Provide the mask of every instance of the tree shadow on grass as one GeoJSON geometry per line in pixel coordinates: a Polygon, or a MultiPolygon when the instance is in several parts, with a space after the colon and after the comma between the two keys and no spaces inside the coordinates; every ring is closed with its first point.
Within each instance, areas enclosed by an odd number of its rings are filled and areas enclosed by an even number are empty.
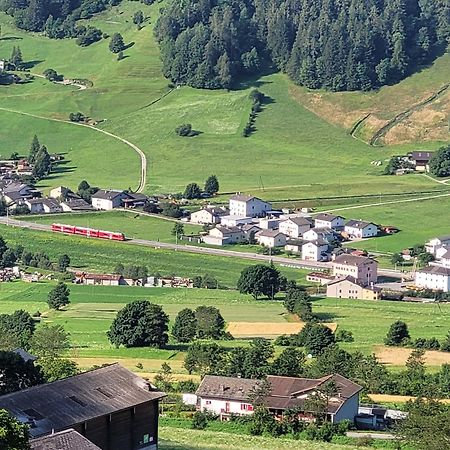
{"type": "Polygon", "coordinates": [[[23,63],[22,66],[24,69],[28,70],[41,63],[45,61],[46,60],[32,60],[23,63]]]}
{"type": "Polygon", "coordinates": [[[318,313],[314,312],[314,315],[319,321],[324,322],[331,322],[337,317],[336,314],[331,313],[323,312],[318,313]]]}
{"type": "Polygon", "coordinates": [[[123,47],[123,51],[128,49],[134,46],[135,44],[135,42],[133,41],[131,42],[128,44],[127,44],[123,47]]]}

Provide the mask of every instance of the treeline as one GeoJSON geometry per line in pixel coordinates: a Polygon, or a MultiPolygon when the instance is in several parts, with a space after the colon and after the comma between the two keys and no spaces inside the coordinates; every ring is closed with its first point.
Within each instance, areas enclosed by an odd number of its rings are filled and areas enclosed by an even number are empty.
{"type": "Polygon", "coordinates": [[[450,8],[446,0],[347,0],[343,1],[329,0],[205,0],[201,2],[189,0],[181,3],[173,1],[165,8],[156,25],[155,33],[161,49],[164,74],[174,82],[200,88],[230,88],[239,77],[260,73],[262,67],[273,66],[289,74],[294,81],[310,88],[324,88],[336,91],[349,90],[367,90],[399,81],[412,72],[420,65],[429,61],[447,44],[450,34],[450,8]]]}

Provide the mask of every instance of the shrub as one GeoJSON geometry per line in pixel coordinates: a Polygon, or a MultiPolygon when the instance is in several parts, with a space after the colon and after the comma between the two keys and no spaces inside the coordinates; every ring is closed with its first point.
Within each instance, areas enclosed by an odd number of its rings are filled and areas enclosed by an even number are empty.
{"type": "Polygon", "coordinates": [[[207,416],[204,412],[196,411],[193,416],[191,425],[192,429],[203,430],[206,428],[208,423],[207,416]]]}
{"type": "Polygon", "coordinates": [[[197,133],[192,129],[192,125],[190,124],[181,124],[175,129],[175,133],[179,136],[186,137],[191,137],[196,135],[197,133]]]}
{"type": "Polygon", "coordinates": [[[354,338],[352,332],[347,330],[341,329],[339,329],[336,333],[335,337],[337,342],[354,342],[354,338]]]}

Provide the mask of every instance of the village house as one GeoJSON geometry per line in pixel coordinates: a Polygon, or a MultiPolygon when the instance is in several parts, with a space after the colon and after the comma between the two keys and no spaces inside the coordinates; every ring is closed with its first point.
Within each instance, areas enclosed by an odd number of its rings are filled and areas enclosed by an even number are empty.
{"type": "Polygon", "coordinates": [[[450,235],[444,235],[446,236],[442,236],[431,239],[430,241],[425,244],[425,251],[437,257],[437,253],[439,249],[443,247],[448,246],[450,247],[450,235]]]}
{"type": "Polygon", "coordinates": [[[261,230],[257,225],[253,224],[246,224],[241,226],[241,229],[244,234],[246,240],[250,243],[254,243],[256,239],[256,233],[257,233],[261,230]]]}
{"type": "Polygon", "coordinates": [[[238,193],[230,198],[229,205],[230,215],[234,216],[249,217],[262,217],[266,215],[266,212],[271,210],[271,204],[253,196],[238,193]]]}
{"type": "Polygon", "coordinates": [[[261,229],[271,230],[274,230],[279,228],[280,220],[277,218],[268,216],[260,219],[259,218],[258,225],[261,229]]]}
{"type": "Polygon", "coordinates": [[[230,215],[224,215],[220,217],[220,223],[222,226],[229,227],[237,227],[253,223],[253,219],[251,217],[247,217],[230,215]]]}
{"type": "Polygon", "coordinates": [[[343,278],[337,279],[327,283],[327,297],[338,298],[360,299],[365,300],[377,300],[381,298],[381,289],[373,286],[364,286],[358,282],[351,275],[343,278]]]}
{"type": "Polygon", "coordinates": [[[326,241],[320,239],[313,241],[309,241],[303,244],[302,249],[302,259],[306,260],[315,261],[329,261],[331,256],[331,249],[329,243],[326,241]]]}
{"type": "Polygon", "coordinates": [[[290,218],[282,221],[279,225],[279,231],[288,236],[292,238],[300,238],[307,231],[312,227],[312,220],[304,217],[290,217],[290,218]]]}
{"type": "Polygon", "coordinates": [[[56,199],[52,198],[37,198],[35,199],[29,199],[24,201],[23,204],[27,206],[32,214],[37,214],[58,213],[63,212],[63,209],[61,205],[56,199]]]}
{"type": "Polygon", "coordinates": [[[165,395],[143,379],[117,364],[113,364],[53,382],[36,386],[6,395],[0,396],[0,409],[4,409],[20,421],[29,425],[30,438],[37,438],[66,430],[73,429],[103,450],[157,450],[158,442],[158,426],[159,402],[165,395]]]}
{"type": "Polygon", "coordinates": [[[149,199],[146,194],[138,193],[128,193],[126,197],[122,199],[122,204],[124,208],[132,208],[130,209],[144,207],[147,203],[149,199]]]}
{"type": "Polygon", "coordinates": [[[207,244],[213,245],[217,245],[221,246],[229,244],[236,244],[245,241],[245,234],[240,228],[236,227],[226,227],[222,225],[218,225],[209,231],[209,234],[203,237],[203,242],[207,244]]]}
{"type": "Polygon", "coordinates": [[[334,281],[334,276],[326,272],[311,272],[306,276],[306,280],[311,282],[318,283],[321,285],[325,285],[332,281],[334,281]]]}
{"type": "Polygon", "coordinates": [[[192,213],[189,220],[193,223],[202,224],[216,224],[220,223],[221,217],[229,214],[229,210],[224,207],[220,207],[210,206],[197,211],[192,213]]]}
{"type": "Polygon", "coordinates": [[[444,267],[450,268],[450,248],[444,247],[443,248],[445,251],[445,253],[440,253],[440,254],[438,258],[440,264],[444,267]]]}
{"type": "Polygon", "coordinates": [[[35,188],[26,184],[13,182],[6,185],[2,190],[3,197],[6,202],[10,204],[19,205],[23,204],[24,201],[28,199],[40,197],[41,196],[41,192],[35,188]]]}
{"type": "Polygon", "coordinates": [[[373,259],[366,257],[343,254],[336,257],[333,263],[333,275],[337,278],[344,278],[351,275],[355,280],[363,286],[367,286],[377,281],[377,273],[378,263],[373,259]]]}
{"type": "Polygon", "coordinates": [[[90,211],[94,211],[94,207],[83,199],[81,198],[69,198],[60,202],[61,206],[64,212],[71,212],[90,211]]]}
{"type": "Polygon", "coordinates": [[[342,230],[344,227],[344,221],[345,219],[341,216],[328,213],[321,213],[314,217],[314,226],[317,228],[328,228],[336,230],[342,230]]]}
{"type": "Polygon", "coordinates": [[[261,245],[270,248],[286,246],[286,236],[282,233],[277,230],[262,230],[257,233],[255,237],[257,242],[261,245]]]}
{"type": "Polygon", "coordinates": [[[350,220],[345,224],[344,231],[350,239],[360,239],[365,238],[374,237],[378,235],[378,227],[374,223],[356,220],[350,220]]]}
{"type": "Polygon", "coordinates": [[[52,198],[60,200],[64,200],[70,197],[76,197],[81,198],[76,194],[71,190],[71,189],[64,186],[59,186],[50,190],[48,195],[51,199],[52,198]]]}
{"type": "MultiPolygon", "coordinates": [[[[334,423],[338,423],[344,420],[354,421],[354,417],[358,414],[359,396],[362,387],[338,374],[315,379],[274,376],[268,376],[267,380],[270,387],[270,393],[265,398],[265,404],[269,411],[280,419],[286,410],[299,409],[299,419],[306,421],[314,421],[312,412],[304,409],[306,400],[314,395],[321,395],[320,390],[326,383],[331,381],[335,383],[337,392],[328,399],[327,406],[327,419],[334,423]]],[[[250,379],[205,375],[196,393],[198,398],[197,408],[202,411],[208,411],[225,419],[233,415],[248,415],[253,413],[254,409],[251,398],[260,381],[250,379]]]]}
{"type": "Polygon", "coordinates": [[[123,207],[123,199],[131,197],[123,191],[115,190],[100,190],[91,196],[92,202],[92,206],[99,210],[111,210],[115,208],[123,207]]]}
{"type": "Polygon", "coordinates": [[[31,450],[102,450],[79,433],[72,429],[66,430],[30,440],[31,450]]]}
{"type": "Polygon", "coordinates": [[[439,290],[445,292],[450,292],[450,268],[448,267],[439,266],[433,265],[435,266],[429,266],[419,270],[415,274],[415,283],[416,287],[423,289],[439,290]]]}
{"type": "Polygon", "coordinates": [[[287,239],[285,247],[285,251],[288,251],[298,255],[301,255],[302,251],[302,247],[305,242],[301,239],[287,239]]]}
{"type": "Polygon", "coordinates": [[[114,286],[119,286],[122,278],[122,276],[117,274],[99,274],[80,272],[75,275],[75,284],[93,285],[114,286]]]}
{"type": "Polygon", "coordinates": [[[315,227],[303,233],[303,239],[306,241],[313,241],[322,240],[331,243],[336,240],[336,236],[332,229],[328,228],[319,228],[315,227]]]}
{"type": "Polygon", "coordinates": [[[425,151],[414,151],[409,153],[408,154],[409,161],[414,165],[416,171],[427,172],[429,171],[429,163],[431,159],[435,152],[425,151]]]}

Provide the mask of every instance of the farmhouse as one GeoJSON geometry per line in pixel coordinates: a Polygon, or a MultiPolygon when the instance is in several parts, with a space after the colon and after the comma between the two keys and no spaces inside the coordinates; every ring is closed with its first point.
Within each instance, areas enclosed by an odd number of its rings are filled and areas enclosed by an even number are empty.
{"type": "Polygon", "coordinates": [[[92,206],[97,209],[102,210],[111,210],[123,206],[123,199],[131,197],[123,191],[115,190],[100,190],[92,195],[92,206]]]}
{"type": "Polygon", "coordinates": [[[328,228],[320,228],[314,227],[304,233],[303,234],[303,239],[307,241],[314,241],[321,240],[325,241],[329,243],[333,242],[336,238],[336,236],[332,229],[328,228]]]}
{"type": "MultiPolygon", "coordinates": [[[[265,399],[265,403],[270,412],[278,417],[282,417],[285,411],[295,408],[300,409],[299,418],[306,421],[314,420],[310,411],[303,409],[306,400],[313,395],[321,395],[319,389],[332,380],[336,385],[338,392],[327,401],[327,415],[329,420],[335,424],[343,420],[353,421],[358,412],[360,386],[338,374],[334,374],[317,379],[296,378],[277,376],[267,376],[270,387],[270,393],[265,399]]],[[[197,391],[198,401],[197,407],[202,411],[209,411],[227,419],[231,414],[244,415],[253,414],[254,406],[250,399],[255,389],[261,383],[257,380],[206,375],[203,379],[197,391]]]]}
{"type": "Polygon", "coordinates": [[[378,265],[376,261],[370,258],[366,257],[343,254],[336,257],[333,263],[333,275],[337,278],[343,278],[350,276],[354,278],[356,282],[360,283],[362,286],[366,286],[377,281],[377,269],[378,265]]]}
{"type": "Polygon", "coordinates": [[[245,217],[262,217],[266,215],[266,212],[271,210],[271,204],[264,201],[256,197],[242,194],[238,193],[230,198],[229,205],[230,215],[245,217]]]}
{"type": "Polygon", "coordinates": [[[429,266],[419,270],[415,274],[415,285],[420,288],[427,289],[437,290],[445,292],[450,292],[450,267],[434,266],[429,266]]]}
{"type": "Polygon", "coordinates": [[[236,227],[226,227],[222,225],[218,225],[209,231],[209,234],[203,237],[203,241],[208,244],[215,245],[219,245],[234,244],[239,243],[245,240],[245,234],[240,228],[236,227]]]}
{"type": "Polygon", "coordinates": [[[431,159],[434,154],[434,152],[424,151],[415,151],[408,153],[408,156],[409,160],[413,165],[417,171],[429,171],[429,163],[431,159]]]}
{"type": "Polygon", "coordinates": [[[127,197],[123,198],[122,203],[124,208],[131,208],[142,207],[146,205],[148,201],[148,197],[144,194],[140,193],[128,193],[127,197]]]}
{"type": "Polygon", "coordinates": [[[193,223],[204,224],[216,224],[220,223],[220,218],[225,215],[229,215],[229,210],[224,207],[219,207],[209,206],[211,207],[204,208],[198,211],[192,213],[189,220],[193,223]]]}
{"type": "Polygon", "coordinates": [[[378,232],[378,227],[374,224],[370,222],[361,221],[355,220],[349,220],[345,225],[344,230],[348,237],[352,239],[358,239],[372,237],[377,236],[378,232]]]}
{"type": "Polygon", "coordinates": [[[75,283],[79,284],[90,285],[117,286],[119,286],[123,277],[121,275],[111,274],[99,274],[80,272],[82,273],[76,273],[75,278],[75,283]]]}
{"type": "Polygon", "coordinates": [[[444,246],[450,246],[450,235],[444,235],[446,236],[442,236],[431,239],[430,241],[425,244],[425,248],[426,252],[430,253],[436,256],[439,249],[444,246]]]}
{"type": "Polygon", "coordinates": [[[338,298],[363,299],[364,300],[379,300],[381,293],[381,288],[364,286],[358,282],[351,276],[346,276],[348,277],[338,279],[327,283],[327,297],[338,298]]]}
{"type": "Polygon", "coordinates": [[[0,397],[0,408],[5,409],[20,421],[29,424],[31,437],[36,438],[69,429],[73,429],[103,450],[157,450],[159,400],[166,395],[157,390],[150,384],[117,363],[50,383],[37,386],[9,394],[0,397]]]}
{"type": "Polygon", "coordinates": [[[329,261],[331,254],[331,249],[329,243],[326,241],[319,239],[320,240],[311,241],[304,243],[302,247],[302,259],[306,260],[315,261],[329,261]]]}
{"type": "Polygon", "coordinates": [[[68,429],[63,431],[31,440],[30,444],[32,450],[102,450],[79,433],[72,429],[68,429]]]}
{"type": "Polygon", "coordinates": [[[344,217],[327,213],[322,213],[317,215],[314,219],[314,226],[318,228],[328,228],[338,230],[342,230],[344,226],[344,217]]]}
{"type": "Polygon", "coordinates": [[[271,248],[277,247],[281,247],[286,245],[286,236],[282,233],[277,230],[261,230],[255,235],[256,240],[260,245],[271,248]]]}
{"type": "Polygon", "coordinates": [[[299,238],[307,231],[312,227],[312,222],[310,219],[303,217],[292,217],[279,223],[279,231],[288,236],[292,238],[299,238]]]}

